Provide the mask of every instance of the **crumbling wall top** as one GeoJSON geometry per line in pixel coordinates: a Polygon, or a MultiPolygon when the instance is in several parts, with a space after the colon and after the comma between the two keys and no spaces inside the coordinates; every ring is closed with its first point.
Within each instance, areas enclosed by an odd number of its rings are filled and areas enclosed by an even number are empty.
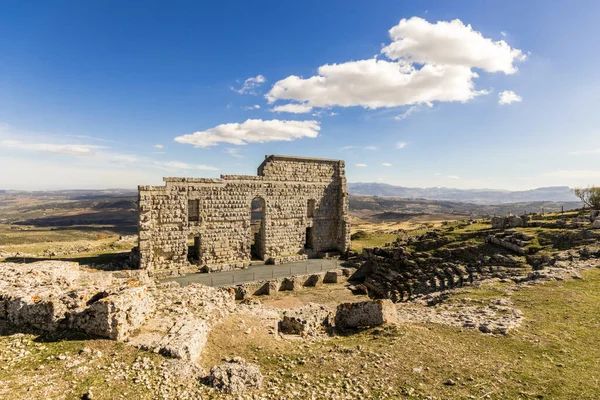
{"type": "Polygon", "coordinates": [[[297,181],[316,181],[314,182],[336,179],[344,176],[344,161],[340,160],[277,155],[266,155],[264,160],[258,168],[257,174],[269,179],[297,181]]]}

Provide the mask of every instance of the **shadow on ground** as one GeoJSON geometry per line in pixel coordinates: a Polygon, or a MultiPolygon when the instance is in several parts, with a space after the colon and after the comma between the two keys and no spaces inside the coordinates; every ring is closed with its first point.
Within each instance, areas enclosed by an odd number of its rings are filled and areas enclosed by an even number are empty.
{"type": "MultiPolygon", "coordinates": [[[[104,266],[110,263],[115,264],[114,270],[127,269],[123,267],[124,263],[128,261],[130,252],[120,252],[116,253],[107,253],[95,255],[83,255],[81,256],[75,255],[60,257],[62,256],[54,257],[45,257],[41,256],[37,257],[8,257],[4,259],[4,262],[22,263],[34,263],[34,262],[51,260],[60,261],[68,261],[77,262],[81,265],[84,265],[89,267],[104,266]]],[[[101,269],[106,270],[106,268],[102,268],[101,269]]]]}

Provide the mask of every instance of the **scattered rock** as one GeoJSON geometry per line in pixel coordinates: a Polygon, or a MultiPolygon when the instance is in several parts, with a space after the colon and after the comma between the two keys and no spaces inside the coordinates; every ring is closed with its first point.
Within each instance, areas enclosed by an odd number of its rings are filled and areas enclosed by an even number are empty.
{"type": "Polygon", "coordinates": [[[263,377],[258,366],[247,362],[241,358],[236,357],[219,366],[213,366],[210,371],[209,380],[210,385],[223,392],[234,395],[239,395],[244,393],[249,390],[261,389],[263,377]]]}

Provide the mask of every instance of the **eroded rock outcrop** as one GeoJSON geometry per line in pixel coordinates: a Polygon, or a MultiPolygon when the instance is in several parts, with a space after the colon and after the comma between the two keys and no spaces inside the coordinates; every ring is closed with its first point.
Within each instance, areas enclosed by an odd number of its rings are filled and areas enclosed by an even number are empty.
{"type": "Polygon", "coordinates": [[[119,340],[125,340],[130,333],[140,327],[154,310],[154,303],[146,286],[134,281],[116,278],[109,272],[91,272],[80,267],[77,263],[57,261],[43,261],[29,264],[4,263],[0,271],[0,318],[16,326],[29,327],[46,331],[54,331],[64,329],[79,331],[93,335],[119,340]]]}

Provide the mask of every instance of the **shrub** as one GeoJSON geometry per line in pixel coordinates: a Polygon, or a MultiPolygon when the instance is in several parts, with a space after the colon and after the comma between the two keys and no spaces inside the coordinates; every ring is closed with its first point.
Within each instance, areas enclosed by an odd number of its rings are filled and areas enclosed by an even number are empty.
{"type": "Polygon", "coordinates": [[[593,209],[600,209],[600,187],[591,186],[586,188],[573,188],[572,191],[584,204],[584,206],[589,207],[593,209]]]}

